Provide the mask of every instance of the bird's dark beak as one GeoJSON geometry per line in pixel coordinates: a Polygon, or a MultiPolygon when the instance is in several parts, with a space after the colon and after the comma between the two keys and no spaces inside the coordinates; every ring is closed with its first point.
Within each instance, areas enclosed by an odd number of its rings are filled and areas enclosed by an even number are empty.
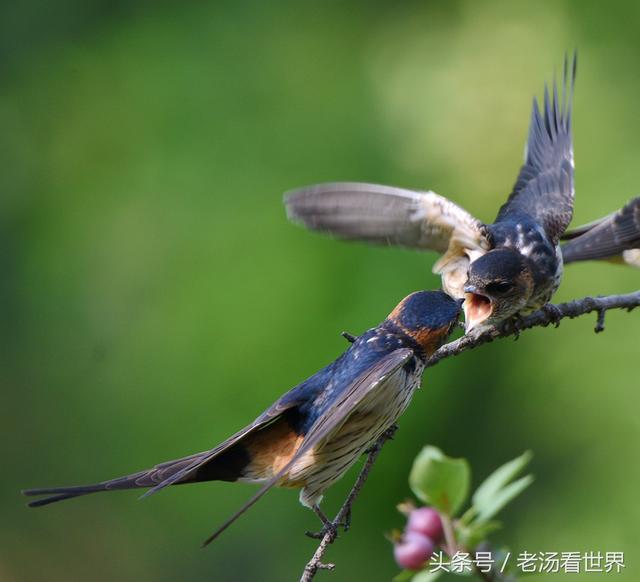
{"type": "Polygon", "coordinates": [[[477,287],[473,285],[468,285],[464,287],[465,296],[463,305],[463,309],[465,314],[465,332],[468,333],[473,329],[480,325],[489,318],[493,311],[493,306],[491,298],[479,292],[477,287]]]}

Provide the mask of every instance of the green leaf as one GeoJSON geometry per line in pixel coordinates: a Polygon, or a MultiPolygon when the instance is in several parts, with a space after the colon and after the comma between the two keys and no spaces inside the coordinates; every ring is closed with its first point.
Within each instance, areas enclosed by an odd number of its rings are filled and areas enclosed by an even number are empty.
{"type": "Polygon", "coordinates": [[[488,535],[498,530],[503,526],[499,521],[489,521],[481,523],[475,522],[471,525],[467,526],[463,525],[459,525],[456,529],[456,537],[463,546],[470,548],[474,548],[481,542],[487,539],[488,535]]]}
{"type": "Polygon", "coordinates": [[[529,486],[533,481],[533,475],[527,475],[501,489],[487,502],[484,505],[480,510],[474,523],[482,523],[486,522],[496,515],[500,511],[511,501],[529,486]]]}
{"type": "Polygon", "coordinates": [[[409,483],[415,495],[422,501],[433,506],[447,515],[453,516],[463,503],[468,495],[470,480],[470,469],[466,459],[455,459],[447,457],[436,447],[428,446],[423,448],[415,460],[409,478],[409,483]]]}
{"type": "Polygon", "coordinates": [[[529,450],[522,454],[522,455],[503,465],[494,471],[477,489],[472,498],[472,502],[478,511],[482,511],[483,507],[491,502],[493,497],[522,471],[530,461],[533,455],[529,450]]]}

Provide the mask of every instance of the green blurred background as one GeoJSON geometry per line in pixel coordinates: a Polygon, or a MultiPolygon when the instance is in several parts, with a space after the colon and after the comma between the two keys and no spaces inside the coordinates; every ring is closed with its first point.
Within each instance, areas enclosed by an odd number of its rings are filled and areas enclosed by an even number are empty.
{"type": "MultiPolygon", "coordinates": [[[[23,487],[82,483],[109,478],[212,446],[252,419],[283,392],[337,356],[346,346],[339,331],[359,332],[378,323],[407,292],[440,285],[429,269],[434,257],[400,250],[341,244],[288,225],[280,202],[283,190],[327,180],[361,180],[432,189],[453,198],[482,219],[491,220],[513,184],[521,161],[532,98],[561,66],[564,52],[577,48],[580,60],[575,101],[576,225],[615,209],[640,190],[639,3],[586,1],[502,2],[233,2],[138,3],[66,0],[59,2],[4,3],[0,9],[0,222],[0,338],[2,447],[0,581],[135,580],[296,580],[316,545],[302,533],[318,524],[292,491],[274,491],[205,552],[198,543],[253,492],[251,486],[219,483],[172,489],[140,503],[135,492],[107,493],[31,512],[17,492],[23,487]]],[[[397,571],[383,533],[403,523],[393,506],[409,494],[407,476],[413,456],[427,442],[471,461],[476,483],[501,462],[532,448],[536,483],[503,516],[507,529],[494,537],[520,551],[625,550],[628,569],[617,579],[638,580],[639,464],[638,313],[610,313],[605,334],[594,335],[592,316],[527,333],[519,340],[494,343],[430,370],[394,441],[382,455],[354,512],[354,527],[328,553],[338,568],[322,580],[387,580],[397,571]]],[[[640,271],[604,264],[571,266],[556,299],[630,291],[639,288],[640,271]]],[[[354,477],[352,473],[325,498],[327,511],[335,510],[354,477]]]]}

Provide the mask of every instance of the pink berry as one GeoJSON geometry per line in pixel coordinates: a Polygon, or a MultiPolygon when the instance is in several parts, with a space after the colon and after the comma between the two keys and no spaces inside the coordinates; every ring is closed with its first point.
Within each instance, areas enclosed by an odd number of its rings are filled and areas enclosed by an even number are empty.
{"type": "Polygon", "coordinates": [[[414,532],[406,532],[398,543],[394,547],[394,556],[397,563],[400,567],[412,570],[418,570],[430,559],[435,547],[433,541],[428,537],[420,533],[414,532]]]}
{"type": "Polygon", "coordinates": [[[441,539],[443,534],[442,523],[439,513],[434,509],[430,507],[423,507],[412,510],[409,515],[406,530],[409,532],[415,532],[420,533],[428,537],[437,542],[441,539]]]}

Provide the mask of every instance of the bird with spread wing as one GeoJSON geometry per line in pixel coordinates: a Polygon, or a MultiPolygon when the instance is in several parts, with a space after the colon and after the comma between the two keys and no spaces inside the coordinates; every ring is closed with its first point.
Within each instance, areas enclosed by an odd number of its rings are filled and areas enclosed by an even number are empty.
{"type": "MultiPolygon", "coordinates": [[[[542,108],[534,98],[524,163],[512,191],[493,223],[485,224],[445,197],[429,191],[423,192],[388,186],[360,183],[328,183],[307,187],[288,193],[284,199],[289,218],[313,230],[322,231],[343,239],[395,245],[438,252],[441,256],[434,264],[433,271],[441,275],[443,289],[454,297],[463,298],[467,331],[513,318],[544,306],[558,289],[563,272],[563,253],[566,262],[598,258],[605,252],[617,254],[622,252],[617,238],[631,238],[628,212],[606,218],[581,230],[561,249],[560,242],[572,218],[574,202],[574,162],[572,136],[572,101],[576,70],[576,56],[570,63],[565,59],[561,98],[555,81],[551,92],[545,87],[542,108]]],[[[638,228],[636,212],[635,234],[637,243],[638,228]]]]}

